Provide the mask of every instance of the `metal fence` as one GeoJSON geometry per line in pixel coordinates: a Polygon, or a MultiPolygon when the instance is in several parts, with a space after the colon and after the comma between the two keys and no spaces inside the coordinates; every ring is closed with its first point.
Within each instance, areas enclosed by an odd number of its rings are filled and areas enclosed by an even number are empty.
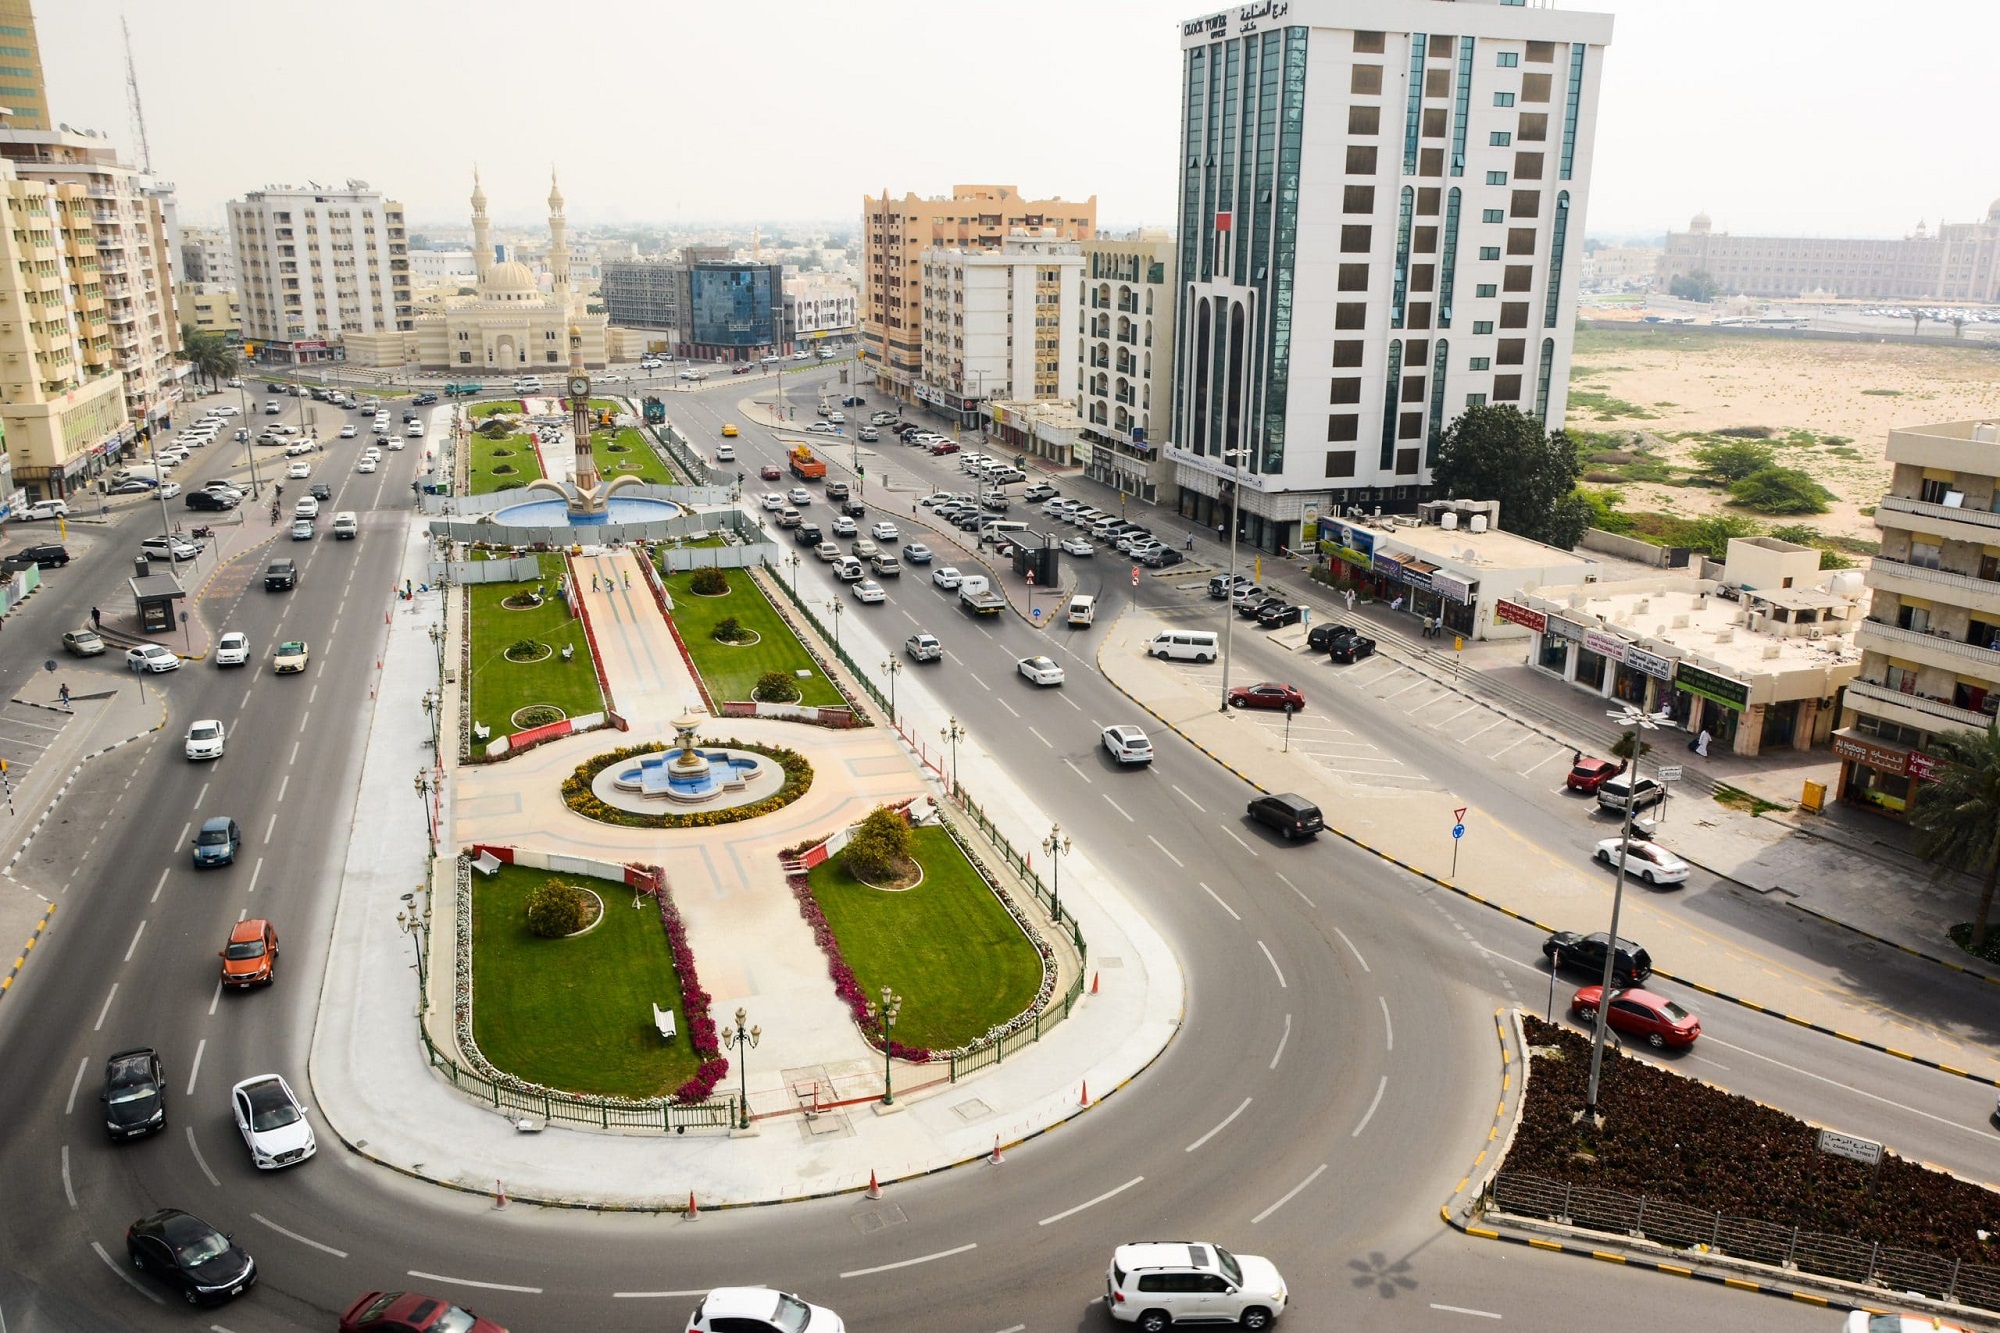
{"type": "Polygon", "coordinates": [[[667,572],[674,573],[703,568],[749,568],[761,565],[767,566],[779,548],[770,542],[758,542],[753,544],[717,547],[668,547],[659,552],[667,572]]]}
{"type": "Polygon", "coordinates": [[[711,469],[706,459],[670,423],[663,426],[651,425],[646,428],[659,443],[673,463],[696,485],[713,485],[720,482],[722,474],[711,469]]]}
{"type": "Polygon", "coordinates": [[[429,568],[431,581],[436,585],[448,578],[452,583],[467,584],[528,581],[540,578],[540,564],[535,556],[519,556],[502,559],[463,561],[431,561],[429,568]]]}
{"type": "Polygon", "coordinates": [[[810,605],[781,575],[774,561],[767,560],[764,565],[773,582],[783,591],[794,607],[816,631],[823,641],[833,646],[836,657],[848,670],[854,679],[886,715],[890,712],[889,700],[862,669],[859,663],[839,644],[836,632],[829,629],[811,609],[810,605]]]}
{"type": "Polygon", "coordinates": [[[1725,1214],[1605,1188],[1576,1185],[1527,1173],[1502,1171],[1490,1185],[1491,1204],[1503,1212],[1558,1221],[1588,1229],[1638,1237],[1681,1250],[1703,1247],[1709,1252],[1829,1278],[2000,1312],[2000,1267],[1969,1263],[1924,1252],[1725,1214]]]}
{"type": "Polygon", "coordinates": [[[684,1132],[688,1129],[731,1129],[736,1123],[737,1103],[733,1094],[699,1103],[627,1103],[530,1090],[501,1083],[463,1068],[436,1048],[427,1032],[422,1034],[430,1066],[444,1072],[453,1085],[505,1113],[539,1117],[548,1122],[593,1126],[603,1129],[656,1129],[662,1132],[684,1132]]]}

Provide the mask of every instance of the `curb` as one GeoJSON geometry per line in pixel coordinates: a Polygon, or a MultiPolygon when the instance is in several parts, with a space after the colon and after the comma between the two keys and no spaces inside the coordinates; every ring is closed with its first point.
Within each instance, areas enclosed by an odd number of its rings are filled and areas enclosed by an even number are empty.
{"type": "Polygon", "coordinates": [[[50,903],[23,947],[22,953],[16,957],[10,970],[4,978],[0,978],[0,1000],[4,998],[48,925],[50,917],[56,908],[56,904],[50,903]]]}
{"type": "Polygon", "coordinates": [[[1787,905],[1823,923],[1841,928],[1871,941],[1897,950],[1907,955],[1926,961],[1990,984],[2000,985],[2000,978],[1961,964],[1923,952],[1912,947],[1876,934],[1797,902],[1788,900],[1787,905]]]}

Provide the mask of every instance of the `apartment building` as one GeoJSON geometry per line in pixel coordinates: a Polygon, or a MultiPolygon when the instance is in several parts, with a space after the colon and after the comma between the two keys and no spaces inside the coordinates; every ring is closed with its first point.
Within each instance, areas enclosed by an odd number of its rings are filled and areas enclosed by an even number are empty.
{"type": "Polygon", "coordinates": [[[1080,372],[1081,312],[1083,257],[1079,242],[1061,238],[1052,228],[1033,233],[1021,228],[1004,238],[996,249],[932,248],[922,255],[920,321],[922,348],[920,379],[909,390],[914,399],[968,426],[978,423],[982,402],[1018,403],[1075,400],[1080,372]]]}
{"type": "Polygon", "coordinates": [[[180,230],[180,282],[208,288],[234,288],[239,284],[229,231],[225,228],[185,227],[180,230]]]}
{"type": "Polygon", "coordinates": [[[7,109],[6,125],[14,129],[46,131],[52,128],[47,91],[30,0],[0,0],[0,105],[7,109]]]}
{"type": "Polygon", "coordinates": [[[182,329],[221,336],[233,342],[241,339],[241,308],[239,292],[232,288],[184,282],[175,288],[176,309],[182,329]]]}
{"type": "Polygon", "coordinates": [[[1297,0],[1230,10],[1183,23],[1175,400],[1168,446],[1180,512],[1210,526],[1228,519],[1232,482],[1240,495],[1242,538],[1263,550],[1293,546],[1308,506],[1329,514],[1364,505],[1407,510],[1431,494],[1431,469],[1444,428],[1470,403],[1506,403],[1559,428],[1564,410],[1603,51],[1611,36],[1611,16],[1496,0],[1297,0]]]}
{"type": "Polygon", "coordinates": [[[1893,468],[1890,490],[1878,503],[1874,519],[1881,532],[1880,552],[1864,575],[1871,605],[1855,636],[1862,655],[1859,675],[1845,689],[1834,747],[1842,761],[1837,790],[1840,800],[1902,819],[1932,766],[1927,751],[1931,737],[1953,730],[1984,730],[2000,712],[2000,423],[1965,421],[1891,430],[1885,452],[1893,468]]]}
{"type": "Polygon", "coordinates": [[[787,278],[783,283],[785,342],[793,346],[808,342],[821,342],[834,338],[851,338],[856,331],[858,315],[858,295],[854,283],[844,280],[815,275],[787,278]]]}
{"type": "Polygon", "coordinates": [[[1014,231],[1049,232],[1062,239],[1081,242],[1096,234],[1096,196],[1084,201],[1023,200],[1016,185],[954,185],[950,196],[891,198],[888,193],[863,198],[862,358],[869,363],[879,388],[901,401],[917,401],[916,388],[924,379],[923,258],[925,251],[948,248],[966,252],[998,250],[1014,231]]]}
{"type": "Polygon", "coordinates": [[[1991,303],[2000,300],[2000,200],[1995,200],[1983,221],[1942,224],[1934,235],[1922,222],[1907,237],[1886,239],[1742,236],[1715,231],[1708,214],[1696,214],[1685,232],[1669,232],[1665,251],[1658,261],[1658,285],[1663,291],[1673,279],[1703,271],[1714,279],[1722,293],[1789,298],[1809,294],[1861,299],[1991,303]]]}
{"type": "Polygon", "coordinates": [[[1177,266],[1176,247],[1167,230],[1147,228],[1128,238],[1095,237],[1082,243],[1080,368],[1077,413],[1081,420],[1079,459],[1088,477],[1150,502],[1171,491],[1172,469],[1161,454],[1172,406],[1172,357],[1177,266]]]}
{"type": "Polygon", "coordinates": [[[328,360],[347,334],[377,334],[412,330],[414,314],[404,209],[360,180],[348,180],[342,188],[270,186],[227,204],[231,237],[239,273],[245,343],[286,362],[328,360]]]}

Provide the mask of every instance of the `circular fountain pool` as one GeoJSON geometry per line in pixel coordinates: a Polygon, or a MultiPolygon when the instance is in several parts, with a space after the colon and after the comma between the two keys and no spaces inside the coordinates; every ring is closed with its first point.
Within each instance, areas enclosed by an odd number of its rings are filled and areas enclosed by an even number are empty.
{"type": "Polygon", "coordinates": [[[786,774],[776,761],[753,752],[717,747],[694,747],[695,764],[681,763],[688,751],[672,746],[612,763],[595,776],[591,784],[592,794],[607,805],[636,814],[658,814],[681,809],[718,809],[751,803],[775,795],[783,786],[786,774]]]}
{"type": "Polygon", "coordinates": [[[490,519],[493,524],[533,528],[578,527],[659,522],[683,514],[683,507],[675,502],[641,496],[612,495],[604,513],[571,515],[567,500],[556,497],[527,501],[497,510],[490,519]]]}

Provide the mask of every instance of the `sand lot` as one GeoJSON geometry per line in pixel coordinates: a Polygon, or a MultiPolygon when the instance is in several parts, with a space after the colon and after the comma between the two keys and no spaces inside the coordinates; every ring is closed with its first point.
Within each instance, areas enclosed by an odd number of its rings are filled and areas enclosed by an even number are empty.
{"type": "MultiPolygon", "coordinates": [[[[2000,354],[1989,348],[1822,341],[1680,329],[1631,330],[1583,329],[1577,337],[1567,425],[1581,431],[1645,432],[1659,458],[1683,466],[1697,441],[1674,443],[1672,436],[1746,426],[1771,427],[1780,463],[1810,473],[1839,498],[1828,513],[1803,519],[1828,533],[1873,540],[1877,530],[1859,510],[1873,505],[1886,488],[1890,470],[1882,454],[1890,427],[2000,417],[2000,354]],[[1782,436],[1809,431],[1815,442],[1785,443],[1782,436]]],[[[1724,495],[1708,490],[1621,482],[1625,509],[1697,515],[1723,509],[1724,495]]]]}

